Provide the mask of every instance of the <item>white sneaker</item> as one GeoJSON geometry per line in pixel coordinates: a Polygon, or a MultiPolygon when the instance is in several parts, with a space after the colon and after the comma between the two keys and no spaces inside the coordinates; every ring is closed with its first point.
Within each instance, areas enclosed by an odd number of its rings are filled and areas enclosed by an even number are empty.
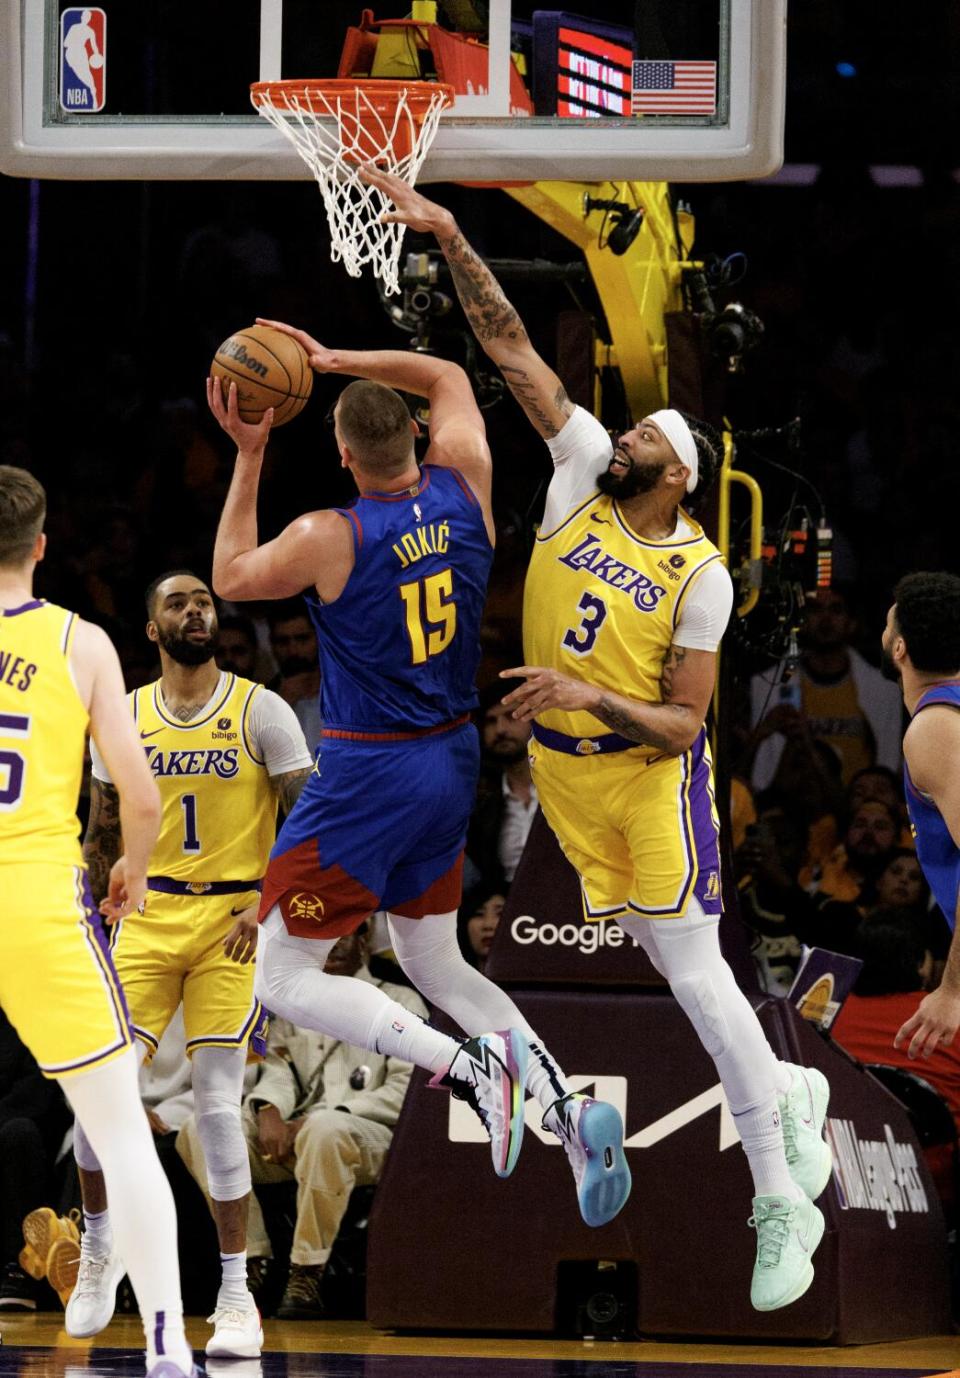
{"type": "Polygon", "coordinates": [[[88,1249],[85,1234],[81,1240],[81,1250],[76,1283],[65,1309],[65,1329],[72,1338],[85,1338],[95,1336],[107,1326],[114,1314],[118,1286],[125,1273],[125,1267],[115,1251],[108,1255],[99,1255],[88,1249]]]}
{"type": "Polygon", "coordinates": [[[526,1040],[517,1028],[471,1037],[461,1045],[446,1072],[436,1073],[429,1085],[448,1087],[456,1098],[465,1100],[477,1113],[489,1135],[494,1169],[498,1176],[505,1178],[513,1172],[520,1151],[524,1126],[525,1077],[529,1050],[526,1040]]]}
{"type": "Polygon", "coordinates": [[[824,1126],[831,1090],[826,1077],[816,1069],[789,1064],[792,1074],[792,1084],[787,1094],[778,1099],[787,1165],[793,1182],[812,1200],[816,1200],[827,1186],[832,1170],[832,1152],[823,1135],[824,1126]]]}
{"type": "Polygon", "coordinates": [[[260,1356],[264,1339],[260,1314],[251,1297],[249,1305],[242,1307],[230,1304],[218,1305],[208,1320],[214,1327],[214,1333],[206,1347],[206,1354],[211,1357],[256,1358],[260,1356]]]}
{"type": "Polygon", "coordinates": [[[543,1126],[557,1135],[564,1147],[575,1178],[581,1215],[588,1226],[599,1227],[611,1221],[625,1205],[631,1191],[631,1175],[623,1150],[623,1125],[621,1116],[614,1106],[577,1093],[572,1093],[554,1102],[543,1116],[543,1126]]]}

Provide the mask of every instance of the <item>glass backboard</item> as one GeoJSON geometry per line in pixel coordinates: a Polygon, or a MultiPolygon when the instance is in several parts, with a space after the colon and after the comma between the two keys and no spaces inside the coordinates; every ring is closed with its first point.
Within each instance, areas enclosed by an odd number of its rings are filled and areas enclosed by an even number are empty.
{"type": "Polygon", "coordinates": [[[62,0],[0,0],[0,171],[14,175],[63,178],[298,179],[311,176],[289,145],[250,107],[249,85],[259,80],[337,77],[448,80],[458,90],[454,107],[444,118],[419,180],[501,181],[643,179],[712,180],[765,176],[782,161],[786,0],[573,0],[570,10],[545,10],[520,0],[389,0],[373,13],[358,0],[154,0],[103,0],[99,6],[66,5],[62,0]]]}

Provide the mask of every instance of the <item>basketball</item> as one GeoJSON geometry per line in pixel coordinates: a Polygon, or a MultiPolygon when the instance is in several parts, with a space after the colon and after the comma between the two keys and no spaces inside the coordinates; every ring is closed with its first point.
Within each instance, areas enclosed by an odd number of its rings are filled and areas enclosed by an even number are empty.
{"type": "Polygon", "coordinates": [[[257,424],[267,408],[274,407],[273,426],[283,425],[301,412],[312,391],[313,375],[306,352],[299,343],[289,335],[268,326],[252,325],[234,333],[218,347],[211,366],[211,376],[219,378],[225,402],[230,381],[237,383],[239,412],[242,421],[257,424]]]}

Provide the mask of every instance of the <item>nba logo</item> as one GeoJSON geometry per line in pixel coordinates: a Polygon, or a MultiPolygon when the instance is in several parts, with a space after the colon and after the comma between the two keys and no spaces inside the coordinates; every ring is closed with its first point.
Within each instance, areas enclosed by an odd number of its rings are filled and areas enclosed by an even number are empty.
{"type": "Polygon", "coordinates": [[[102,110],[105,102],[106,55],[106,15],[103,9],[91,7],[68,7],[61,14],[60,80],[60,106],[67,113],[95,113],[102,110]]]}

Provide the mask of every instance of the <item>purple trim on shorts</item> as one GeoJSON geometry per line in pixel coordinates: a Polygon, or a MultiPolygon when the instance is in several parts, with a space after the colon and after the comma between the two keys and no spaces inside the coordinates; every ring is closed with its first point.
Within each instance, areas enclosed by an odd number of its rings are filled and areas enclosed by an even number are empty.
{"type": "Polygon", "coordinates": [[[154,1338],[154,1345],[155,1353],[159,1356],[165,1355],[165,1351],[163,1341],[164,1335],[165,1311],[158,1311],[155,1315],[154,1338]]]}
{"type": "Polygon", "coordinates": [[[239,1035],[210,1035],[198,1037],[187,1041],[186,1049],[189,1053],[202,1046],[240,1046],[245,1042],[249,1042],[252,1049],[259,1056],[266,1057],[266,1022],[269,1016],[257,1000],[255,1006],[245,1023],[239,1035]]]}
{"type": "Polygon", "coordinates": [[[109,939],[105,931],[100,914],[94,903],[90,887],[88,870],[77,867],[81,879],[78,888],[78,898],[86,911],[85,922],[85,933],[99,960],[113,981],[108,980],[116,1016],[132,1042],[133,1028],[122,985],[114,963],[109,939]]]}

